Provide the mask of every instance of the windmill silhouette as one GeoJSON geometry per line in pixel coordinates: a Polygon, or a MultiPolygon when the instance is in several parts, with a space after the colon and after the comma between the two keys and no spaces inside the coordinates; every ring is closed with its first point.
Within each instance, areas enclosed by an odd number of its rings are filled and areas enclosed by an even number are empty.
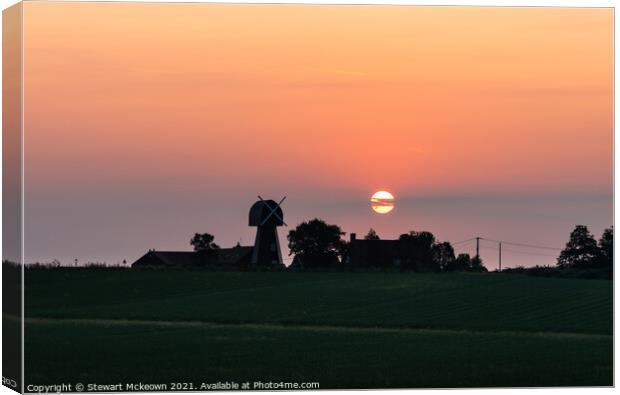
{"type": "Polygon", "coordinates": [[[254,248],[252,253],[251,262],[251,266],[266,265],[283,265],[282,256],[277,231],[277,226],[287,226],[283,219],[283,212],[280,206],[286,198],[286,196],[281,199],[278,203],[273,200],[265,200],[259,195],[259,200],[252,205],[249,214],[249,226],[256,226],[257,230],[254,248]]]}

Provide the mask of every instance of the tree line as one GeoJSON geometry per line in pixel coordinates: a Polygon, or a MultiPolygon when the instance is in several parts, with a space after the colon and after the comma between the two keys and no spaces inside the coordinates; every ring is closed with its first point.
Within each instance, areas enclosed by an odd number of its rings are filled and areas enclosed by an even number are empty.
{"type": "MultiPolygon", "coordinates": [[[[412,231],[400,235],[398,239],[394,241],[392,250],[383,252],[390,259],[378,259],[370,254],[361,258],[362,262],[354,263],[364,267],[374,267],[386,269],[397,269],[422,272],[463,271],[486,271],[479,257],[472,257],[468,254],[460,254],[456,257],[453,246],[447,241],[439,242],[432,233],[427,231],[412,231]]],[[[320,219],[316,218],[299,224],[295,229],[290,231],[287,237],[289,244],[290,254],[294,256],[292,267],[299,266],[306,268],[335,268],[341,266],[351,266],[351,242],[341,239],[345,234],[339,226],[327,223],[320,219]]],[[[379,236],[372,227],[364,237],[365,240],[380,240],[379,236]]]]}
{"type": "MultiPolygon", "coordinates": [[[[401,235],[395,242],[392,250],[387,253],[390,259],[387,264],[370,256],[363,257],[363,267],[374,267],[386,269],[392,269],[396,268],[409,271],[432,272],[465,271],[480,272],[487,271],[479,257],[466,254],[455,255],[455,251],[450,242],[445,241],[439,242],[432,233],[427,231],[411,231],[401,235]]],[[[351,242],[342,238],[345,234],[338,225],[330,224],[318,218],[301,223],[288,232],[287,238],[290,255],[294,256],[292,264],[292,268],[325,269],[333,269],[341,267],[351,266],[351,242]]],[[[219,246],[214,243],[214,236],[205,232],[204,234],[195,234],[190,242],[195,251],[206,252],[219,250],[219,246]]],[[[364,238],[366,240],[380,240],[379,236],[372,227],[364,238]]]]}
{"type": "MultiPolygon", "coordinates": [[[[371,254],[362,258],[364,267],[372,268],[391,269],[397,268],[402,270],[422,272],[451,272],[458,271],[487,272],[480,257],[463,253],[456,255],[453,247],[449,241],[438,241],[432,233],[427,231],[410,231],[399,236],[388,253],[389,259],[379,259],[371,254]]],[[[315,269],[328,269],[351,266],[351,242],[343,239],[344,233],[339,225],[330,224],[319,218],[315,218],[301,223],[289,232],[287,236],[289,251],[293,258],[292,267],[315,269]]],[[[585,225],[577,225],[571,233],[568,241],[558,257],[555,269],[562,270],[600,269],[611,272],[613,265],[613,226],[604,230],[601,238],[597,241],[585,225]]],[[[214,241],[214,236],[208,233],[194,235],[190,242],[196,252],[214,252],[220,248],[214,241]]],[[[365,236],[363,240],[382,240],[372,227],[365,236]]],[[[542,268],[549,270],[554,268],[537,266],[532,268],[507,269],[506,271],[530,270],[534,272],[542,268]]]]}

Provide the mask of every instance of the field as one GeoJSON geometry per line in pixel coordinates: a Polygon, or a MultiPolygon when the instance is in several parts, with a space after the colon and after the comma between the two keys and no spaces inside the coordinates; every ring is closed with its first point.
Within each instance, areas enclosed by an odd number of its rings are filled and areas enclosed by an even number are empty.
{"type": "Polygon", "coordinates": [[[26,384],[46,384],[64,382],[100,383],[131,382],[155,383],[236,381],[319,382],[322,388],[361,388],[612,385],[612,281],[550,278],[497,274],[300,273],[279,272],[251,273],[228,272],[106,270],[91,269],[28,270],[26,276],[26,384]]]}

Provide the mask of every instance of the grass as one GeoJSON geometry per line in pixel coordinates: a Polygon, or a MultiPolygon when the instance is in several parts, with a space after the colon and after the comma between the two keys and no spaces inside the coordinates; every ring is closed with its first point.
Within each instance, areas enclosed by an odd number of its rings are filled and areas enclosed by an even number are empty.
{"type": "Polygon", "coordinates": [[[263,273],[73,269],[41,270],[26,272],[26,383],[42,384],[74,380],[88,382],[138,381],[160,383],[179,381],[318,381],[322,388],[363,388],[612,385],[612,281],[586,280],[487,274],[309,273],[268,272],[263,273]]]}

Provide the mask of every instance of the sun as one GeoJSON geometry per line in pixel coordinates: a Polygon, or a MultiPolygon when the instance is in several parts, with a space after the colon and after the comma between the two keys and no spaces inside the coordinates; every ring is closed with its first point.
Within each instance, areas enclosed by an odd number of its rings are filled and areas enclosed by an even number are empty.
{"type": "Polygon", "coordinates": [[[382,190],[374,193],[370,199],[372,209],[376,212],[380,214],[386,214],[393,210],[394,206],[394,196],[389,192],[382,190]]]}

